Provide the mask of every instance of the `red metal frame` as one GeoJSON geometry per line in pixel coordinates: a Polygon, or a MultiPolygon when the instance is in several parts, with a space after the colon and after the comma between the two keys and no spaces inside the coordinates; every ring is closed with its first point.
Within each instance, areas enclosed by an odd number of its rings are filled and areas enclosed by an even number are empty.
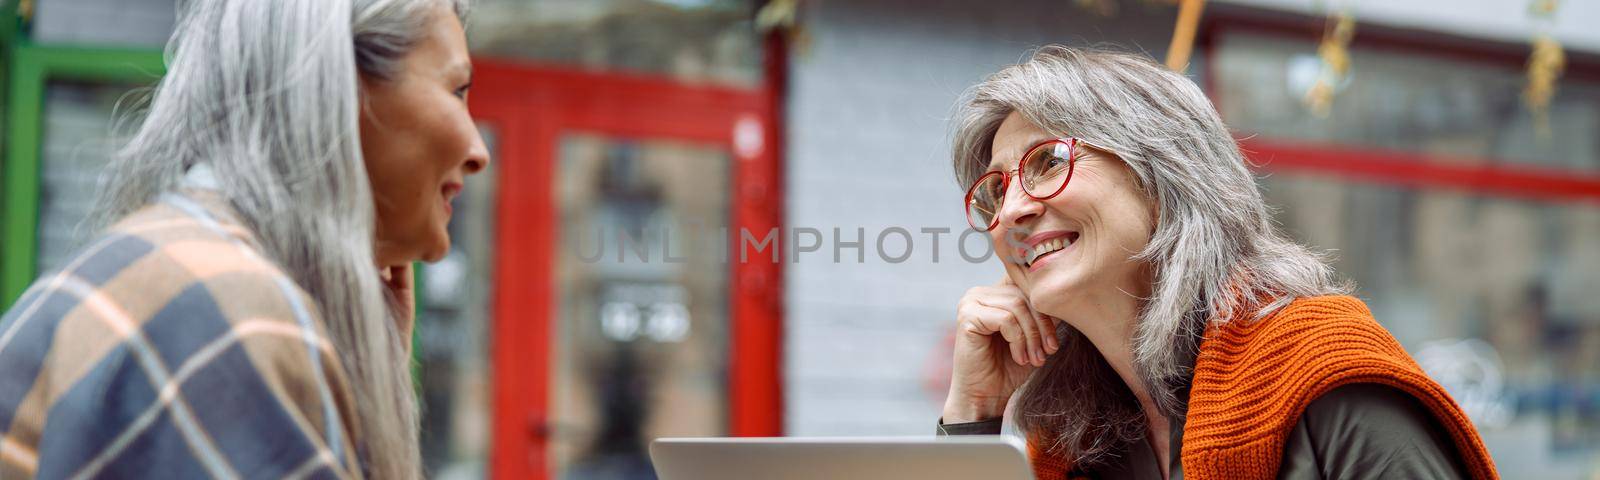
{"type": "MultiPolygon", "coordinates": [[[[475,61],[474,89],[470,106],[474,115],[499,131],[499,168],[496,288],[492,318],[493,420],[490,469],[492,478],[545,478],[550,475],[543,429],[549,412],[550,340],[556,337],[553,257],[558,225],[551,184],[560,135],[577,131],[634,139],[673,139],[721,146],[734,153],[730,232],[743,228],[762,233],[781,224],[779,95],[770,83],[759,90],[687,85],[669,79],[630,74],[581,72],[566,68],[492,60],[475,61]],[[732,144],[735,123],[752,117],[763,123],[763,149],[741,152],[732,144]]],[[[747,263],[732,262],[730,284],[729,433],[738,436],[781,436],[781,268],[760,254],[747,263]]]]}
{"type": "Polygon", "coordinates": [[[1600,175],[1523,166],[1511,167],[1493,164],[1488,160],[1453,157],[1448,160],[1421,154],[1333,145],[1250,139],[1240,143],[1258,169],[1270,172],[1305,172],[1329,174],[1353,180],[1419,188],[1451,189],[1478,194],[1551,202],[1576,202],[1600,204],[1600,175]]]}
{"type": "MultiPolygon", "coordinates": [[[[1411,187],[1452,189],[1481,194],[1550,202],[1600,203],[1600,173],[1589,171],[1568,171],[1510,164],[1484,159],[1452,158],[1449,162],[1421,153],[1352,146],[1289,141],[1257,137],[1239,142],[1256,170],[1268,172],[1301,172],[1325,174],[1353,180],[1411,187]]],[[[1352,43],[1356,46],[1402,51],[1520,69],[1527,58],[1527,46],[1362,23],[1352,43]]],[[[1202,76],[1213,102],[1218,104],[1214,58],[1219,38],[1228,31],[1244,31],[1312,40],[1319,38],[1326,23],[1320,17],[1221,5],[1208,11],[1198,40],[1208,57],[1202,76]]],[[[1570,52],[1564,78],[1591,81],[1600,80],[1600,56],[1570,52]]]]}

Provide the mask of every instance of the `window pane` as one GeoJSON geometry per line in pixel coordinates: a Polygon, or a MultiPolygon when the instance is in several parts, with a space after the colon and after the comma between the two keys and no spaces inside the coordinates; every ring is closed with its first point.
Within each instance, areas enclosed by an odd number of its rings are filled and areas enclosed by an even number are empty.
{"type": "Polygon", "coordinates": [[[1535,203],[1452,191],[1353,183],[1321,175],[1279,172],[1262,180],[1270,203],[1284,207],[1278,219],[1291,234],[1308,245],[1335,252],[1334,264],[1339,273],[1355,282],[1377,318],[1471,415],[1500,469],[1530,478],[1580,478],[1593,469],[1593,458],[1600,458],[1600,298],[1592,290],[1600,281],[1600,205],[1535,203]]]}
{"type": "MultiPolygon", "coordinates": [[[[1536,202],[1459,190],[1356,182],[1325,174],[1278,170],[1261,181],[1271,204],[1282,207],[1277,220],[1301,242],[1333,252],[1336,271],[1354,281],[1377,317],[1470,414],[1501,470],[1532,478],[1585,478],[1600,455],[1600,297],[1591,292],[1600,282],[1600,202],[1536,202]]],[[[1520,99],[1525,80],[1521,65],[1490,64],[1358,44],[1352,47],[1350,81],[1341,85],[1326,119],[1314,115],[1301,101],[1320,67],[1314,41],[1229,31],[1221,36],[1213,61],[1217,107],[1241,136],[1255,136],[1266,142],[1303,142],[1352,152],[1372,148],[1425,154],[1425,161],[1462,166],[1567,171],[1594,176],[1600,168],[1600,84],[1564,77],[1549,112],[1549,130],[1542,136],[1520,99]]]]}
{"type": "Polygon", "coordinates": [[[601,0],[591,1],[551,0],[481,0],[474,5],[469,27],[469,39],[474,55],[523,59],[594,69],[628,71],[668,76],[690,82],[710,82],[752,88],[759,86],[761,71],[761,40],[753,29],[754,5],[749,0],[601,0]]]}
{"type": "Polygon", "coordinates": [[[1317,44],[1306,40],[1240,33],[1223,34],[1214,61],[1218,108],[1230,125],[1245,134],[1258,134],[1265,138],[1357,145],[1432,154],[1438,162],[1463,163],[1486,161],[1595,172],[1600,166],[1600,104],[1600,84],[1563,78],[1550,107],[1548,136],[1540,134],[1520,98],[1526,79],[1520,66],[1477,63],[1353,45],[1349,80],[1335,96],[1328,118],[1317,118],[1301,101],[1318,70],[1317,44]]]}
{"type": "Polygon", "coordinates": [[[112,131],[113,111],[119,101],[135,87],[126,85],[51,81],[45,88],[40,174],[39,213],[36,267],[41,275],[60,267],[64,261],[96,233],[83,223],[93,205],[99,176],[117,145],[109,138],[112,131]]]}

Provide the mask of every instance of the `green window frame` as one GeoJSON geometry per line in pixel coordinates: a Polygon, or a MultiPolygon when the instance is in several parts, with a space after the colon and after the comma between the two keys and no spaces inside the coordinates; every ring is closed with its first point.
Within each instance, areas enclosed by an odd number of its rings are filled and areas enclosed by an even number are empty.
{"type": "MultiPolygon", "coordinates": [[[[37,276],[40,179],[44,93],[49,81],[61,79],[93,82],[154,83],[165,73],[164,53],[155,49],[108,48],[36,44],[28,38],[23,18],[18,15],[20,0],[0,0],[0,92],[0,112],[4,112],[3,131],[0,135],[0,151],[4,155],[0,170],[0,269],[0,312],[7,311],[37,276]]],[[[414,286],[423,282],[420,264],[414,264],[414,286]]],[[[423,306],[419,297],[415,313],[420,315],[423,306]]],[[[415,356],[416,339],[414,334],[411,340],[415,356]]],[[[418,373],[413,361],[413,377],[418,373]]]]}
{"type": "Polygon", "coordinates": [[[61,79],[94,82],[149,83],[156,81],[165,71],[162,52],[154,49],[109,48],[34,44],[28,37],[23,18],[18,17],[18,0],[0,0],[4,2],[0,8],[0,64],[0,81],[6,84],[5,116],[3,137],[4,165],[0,172],[0,180],[4,193],[0,200],[0,301],[8,308],[36,277],[38,221],[44,94],[49,81],[61,79]]]}

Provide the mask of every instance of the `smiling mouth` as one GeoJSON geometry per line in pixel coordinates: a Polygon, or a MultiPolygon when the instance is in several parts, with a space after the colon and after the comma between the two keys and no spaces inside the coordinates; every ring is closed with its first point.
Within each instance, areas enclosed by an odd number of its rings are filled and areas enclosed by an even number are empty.
{"type": "Polygon", "coordinates": [[[1076,233],[1070,233],[1067,235],[1043,241],[1036,245],[1030,250],[1029,250],[1025,259],[1021,264],[1022,267],[1029,268],[1042,257],[1062,250],[1072,245],[1077,240],[1079,235],[1076,233]]]}
{"type": "Polygon", "coordinates": [[[460,184],[453,182],[449,182],[441,187],[441,195],[448,214],[453,209],[451,203],[454,198],[461,192],[462,188],[460,184]]]}

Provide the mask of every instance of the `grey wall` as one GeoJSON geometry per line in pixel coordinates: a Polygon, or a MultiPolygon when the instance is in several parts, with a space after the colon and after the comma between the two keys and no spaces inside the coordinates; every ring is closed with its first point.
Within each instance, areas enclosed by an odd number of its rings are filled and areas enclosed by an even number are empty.
{"type": "MultiPolygon", "coordinates": [[[[786,129],[787,226],[818,228],[825,237],[821,251],[806,253],[786,266],[785,418],[788,435],[930,435],[943,401],[947,379],[940,373],[949,360],[947,338],[954,325],[954,305],[967,288],[996,281],[1001,271],[996,259],[975,265],[962,260],[954,241],[966,225],[959,205],[964,187],[956,185],[948,159],[949,117],[961,91],[1002,67],[1020,60],[1030,48],[1049,43],[1085,44],[1110,42],[1164,56],[1176,9],[1147,2],[1124,2],[1116,16],[1103,19],[1062,0],[1005,2],[1005,8],[994,8],[995,2],[955,1],[805,1],[801,19],[811,40],[792,53],[786,129]],[[914,255],[903,263],[892,264],[880,259],[875,245],[878,234],[897,225],[913,233],[914,255]],[[857,263],[854,250],[843,250],[842,263],[833,263],[831,229],[839,226],[849,242],[858,227],[866,228],[866,262],[857,263]],[[939,262],[933,262],[929,236],[921,228],[949,228],[940,240],[939,262]]],[[[890,235],[885,248],[890,257],[902,253],[904,239],[890,235]]],[[[967,246],[970,254],[986,252],[975,235],[967,246]]]]}
{"type": "Polygon", "coordinates": [[[162,47],[173,31],[176,16],[174,0],[40,0],[36,2],[32,31],[33,40],[40,43],[132,47],[162,47]]]}

